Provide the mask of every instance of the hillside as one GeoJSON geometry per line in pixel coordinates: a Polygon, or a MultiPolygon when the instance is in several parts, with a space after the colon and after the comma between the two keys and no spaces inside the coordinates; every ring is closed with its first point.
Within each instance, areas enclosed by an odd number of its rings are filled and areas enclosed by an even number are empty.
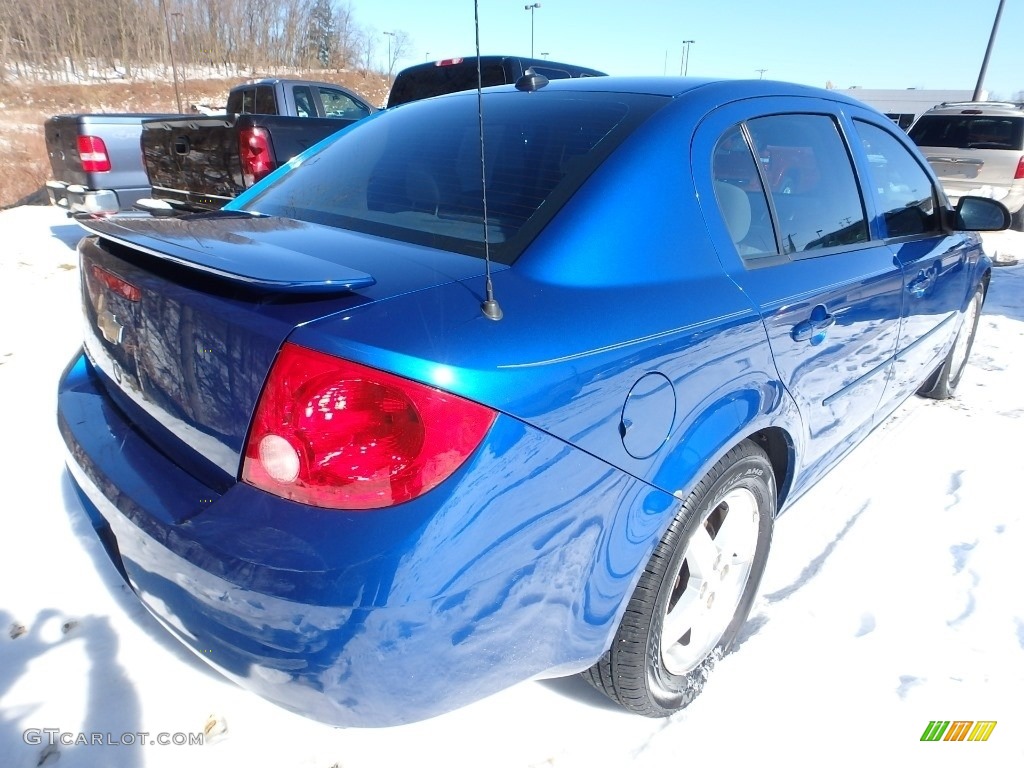
{"type": "MultiPolygon", "coordinates": [[[[166,79],[140,80],[131,81],[99,81],[79,84],[11,81],[0,83],[0,155],[4,160],[4,171],[0,176],[0,208],[28,202],[44,202],[46,198],[43,186],[50,175],[43,131],[43,121],[55,114],[101,112],[177,112],[173,82],[166,79]]],[[[365,96],[371,103],[382,105],[388,94],[387,78],[375,72],[339,71],[293,71],[286,75],[341,84],[365,96]]],[[[188,79],[183,86],[182,105],[199,104],[219,108],[225,104],[229,89],[247,78],[206,77],[202,79],[188,79]]]]}

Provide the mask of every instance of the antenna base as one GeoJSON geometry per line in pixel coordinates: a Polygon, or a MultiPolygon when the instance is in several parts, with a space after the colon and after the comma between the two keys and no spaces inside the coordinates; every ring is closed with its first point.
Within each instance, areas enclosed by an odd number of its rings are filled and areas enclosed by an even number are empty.
{"type": "Polygon", "coordinates": [[[494,299],[487,299],[481,303],[481,309],[484,316],[493,321],[500,321],[503,317],[503,312],[498,302],[494,299]]]}

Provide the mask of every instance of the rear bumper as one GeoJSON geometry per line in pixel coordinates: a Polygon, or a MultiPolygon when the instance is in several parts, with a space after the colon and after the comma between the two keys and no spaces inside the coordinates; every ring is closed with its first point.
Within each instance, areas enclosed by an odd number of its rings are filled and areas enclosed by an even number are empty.
{"type": "Polygon", "coordinates": [[[354,513],[318,510],[272,497],[240,482],[220,493],[203,486],[164,457],[127,422],[104,394],[104,383],[80,354],[63,375],[58,394],[58,422],[68,450],[67,465],[83,505],[114,563],[149,610],[199,656],[239,684],[288,709],[334,725],[385,726],[423,719],[458,707],[528,678],[568,674],[585,669],[604,652],[636,580],[673,508],[673,499],[511,418],[500,416],[478,452],[452,478],[419,499],[387,510],[354,513]],[[172,510],[198,510],[184,520],[172,510]]]}
{"type": "Polygon", "coordinates": [[[67,209],[69,213],[88,213],[95,214],[112,213],[122,210],[131,210],[137,200],[149,196],[151,190],[147,187],[112,190],[88,188],[80,185],[50,179],[46,184],[47,193],[51,204],[67,209]]]}

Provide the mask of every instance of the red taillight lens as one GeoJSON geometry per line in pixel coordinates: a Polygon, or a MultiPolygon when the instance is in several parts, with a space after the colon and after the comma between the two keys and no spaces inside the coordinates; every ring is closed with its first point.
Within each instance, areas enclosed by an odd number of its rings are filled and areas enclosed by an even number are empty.
{"type": "Polygon", "coordinates": [[[108,172],[111,168],[111,163],[104,142],[100,137],[90,136],[78,136],[77,144],[83,171],[90,172],[108,172]]]}
{"type": "Polygon", "coordinates": [[[114,273],[94,264],[91,268],[91,273],[94,278],[115,293],[133,302],[138,302],[141,298],[141,292],[139,288],[133,285],[114,273]]]}
{"type": "Polygon", "coordinates": [[[1018,162],[1014,177],[1015,180],[1020,179],[1024,179],[1024,155],[1022,155],[1018,162]]]}
{"type": "Polygon", "coordinates": [[[244,183],[247,188],[263,178],[275,169],[273,154],[269,133],[266,129],[258,127],[244,128],[240,131],[240,144],[239,151],[244,183]]]}
{"type": "Polygon", "coordinates": [[[338,509],[371,509],[395,505],[422,495],[450,476],[480,444],[495,418],[495,411],[444,391],[287,342],[279,353],[259,401],[246,446],[241,480],[265,491],[307,504],[338,509]]]}

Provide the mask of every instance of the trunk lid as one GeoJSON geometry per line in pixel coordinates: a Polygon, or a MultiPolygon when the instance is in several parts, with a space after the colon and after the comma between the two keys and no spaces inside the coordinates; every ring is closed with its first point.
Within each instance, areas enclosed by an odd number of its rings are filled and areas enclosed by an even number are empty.
{"type": "Polygon", "coordinates": [[[209,487],[222,491],[235,481],[250,420],[266,376],[283,341],[299,325],[385,299],[482,274],[482,260],[294,220],[226,213],[167,219],[128,216],[80,222],[92,235],[79,244],[86,351],[109,395],[153,445],[209,487]]]}

